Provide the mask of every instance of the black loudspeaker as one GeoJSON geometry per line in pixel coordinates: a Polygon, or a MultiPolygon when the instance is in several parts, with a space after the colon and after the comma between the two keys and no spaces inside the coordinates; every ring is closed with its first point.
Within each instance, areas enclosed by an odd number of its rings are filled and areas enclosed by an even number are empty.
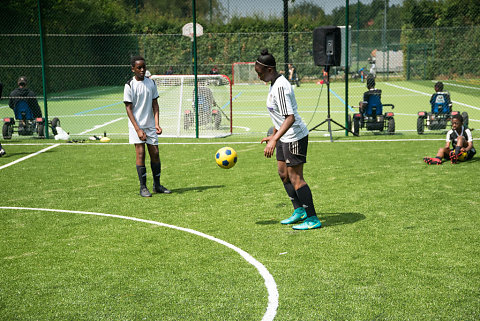
{"type": "Polygon", "coordinates": [[[314,61],[315,65],[320,66],[340,66],[341,60],[341,31],[339,27],[333,26],[325,26],[314,29],[313,34],[313,53],[314,61]]]}

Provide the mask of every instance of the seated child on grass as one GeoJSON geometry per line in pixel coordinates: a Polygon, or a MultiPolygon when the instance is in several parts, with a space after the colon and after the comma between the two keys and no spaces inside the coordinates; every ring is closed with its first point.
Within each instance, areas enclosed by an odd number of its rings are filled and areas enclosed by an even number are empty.
{"type": "Polygon", "coordinates": [[[442,164],[442,159],[450,160],[452,164],[456,164],[459,161],[464,161],[472,159],[476,152],[475,148],[473,146],[473,138],[470,129],[463,127],[463,117],[457,113],[456,115],[452,116],[452,129],[448,131],[446,138],[446,142],[445,146],[439,149],[435,157],[431,158],[426,156],[423,160],[430,165],[437,165],[442,164]],[[450,149],[450,144],[452,145],[452,149],[450,149]]]}

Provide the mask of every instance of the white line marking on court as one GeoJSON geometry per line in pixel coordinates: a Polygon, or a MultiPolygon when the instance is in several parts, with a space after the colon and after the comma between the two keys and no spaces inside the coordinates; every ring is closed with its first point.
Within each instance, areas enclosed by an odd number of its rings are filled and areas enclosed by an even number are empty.
{"type": "Polygon", "coordinates": [[[250,128],[249,127],[239,126],[233,126],[231,127],[236,128],[243,129],[248,132],[249,130],[250,132],[250,128]]]}
{"type": "MultiPolygon", "coordinates": [[[[452,83],[445,82],[443,83],[447,85],[454,86],[464,88],[478,90],[480,90],[480,88],[479,87],[475,87],[463,85],[456,84],[452,83]]],[[[437,81],[432,80],[433,83],[434,81],[434,83],[437,81]]]]}
{"type": "MultiPolygon", "coordinates": [[[[431,97],[431,94],[423,92],[408,88],[396,85],[386,82],[384,83],[386,84],[393,87],[409,91],[420,94],[425,95],[431,97]]],[[[452,100],[452,104],[453,103],[467,107],[478,110],[480,110],[480,108],[470,105],[455,101],[452,100]]]]}
{"type": "Polygon", "coordinates": [[[23,157],[7,164],[0,166],[0,170],[25,160],[29,158],[33,157],[39,154],[47,151],[56,147],[60,146],[62,144],[55,144],[48,147],[36,152],[23,157]]]}
{"type": "Polygon", "coordinates": [[[245,251],[227,242],[204,233],[192,229],[180,227],[155,221],[118,215],[92,212],[78,211],[54,209],[15,207],[10,207],[0,206],[0,209],[23,210],[69,213],[78,214],[92,215],[124,219],[139,222],[161,226],[193,234],[211,240],[227,247],[233,250],[242,256],[247,262],[255,267],[263,278],[264,278],[266,287],[268,292],[268,304],[267,309],[261,321],[269,321],[275,318],[278,305],[278,300],[279,296],[276,283],[273,277],[263,264],[258,261],[245,251]]]}
{"type": "MultiPolygon", "coordinates": [[[[414,138],[410,139],[372,139],[354,140],[350,139],[340,140],[336,140],[333,142],[344,143],[371,142],[407,142],[430,141],[445,141],[445,138],[440,139],[436,138],[426,139],[428,138],[421,139],[414,138]]],[[[242,141],[234,142],[236,141],[226,142],[224,141],[218,142],[159,142],[158,145],[215,145],[236,144],[260,144],[260,140],[258,141],[242,141]]],[[[122,145],[132,145],[128,142],[118,143],[110,142],[108,143],[61,143],[57,145],[70,146],[76,146],[80,145],[97,146],[122,145]]],[[[37,146],[46,145],[43,143],[36,144],[30,143],[11,143],[9,144],[4,144],[2,145],[17,146],[37,146]]],[[[330,140],[312,140],[317,137],[312,136],[311,140],[309,140],[309,143],[331,143],[330,140]]]]}
{"type": "Polygon", "coordinates": [[[89,132],[93,131],[97,129],[108,125],[124,119],[126,117],[121,117],[116,119],[105,123],[100,125],[96,125],[92,128],[78,134],[76,135],[80,135],[85,134],[89,132]]]}

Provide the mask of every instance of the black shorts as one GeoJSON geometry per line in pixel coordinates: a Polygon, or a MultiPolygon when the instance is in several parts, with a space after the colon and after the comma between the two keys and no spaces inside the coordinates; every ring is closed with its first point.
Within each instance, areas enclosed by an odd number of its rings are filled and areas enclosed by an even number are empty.
{"type": "Polygon", "coordinates": [[[301,164],[306,163],[307,152],[308,146],[308,135],[303,138],[297,141],[287,143],[283,143],[280,141],[277,142],[276,149],[276,155],[277,161],[284,161],[288,167],[295,166],[301,164]]]}
{"type": "Polygon", "coordinates": [[[465,160],[471,160],[474,156],[476,153],[476,152],[475,148],[473,148],[468,151],[467,152],[467,157],[466,155],[465,160]]]}

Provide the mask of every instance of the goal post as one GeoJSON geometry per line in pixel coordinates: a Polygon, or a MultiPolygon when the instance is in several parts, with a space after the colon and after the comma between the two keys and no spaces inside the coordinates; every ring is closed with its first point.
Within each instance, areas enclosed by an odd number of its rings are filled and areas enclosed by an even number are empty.
{"type": "Polygon", "coordinates": [[[225,75],[197,75],[198,107],[198,118],[196,117],[195,98],[195,75],[152,75],[151,78],[155,83],[157,87],[159,95],[159,111],[160,125],[163,131],[161,136],[172,137],[196,137],[196,131],[198,126],[198,137],[203,138],[225,137],[232,134],[232,88],[230,79],[225,75]]]}
{"type": "Polygon", "coordinates": [[[237,85],[242,84],[263,84],[264,82],[259,79],[257,74],[255,71],[255,62],[236,62],[232,64],[232,72],[233,84],[237,85]]]}

